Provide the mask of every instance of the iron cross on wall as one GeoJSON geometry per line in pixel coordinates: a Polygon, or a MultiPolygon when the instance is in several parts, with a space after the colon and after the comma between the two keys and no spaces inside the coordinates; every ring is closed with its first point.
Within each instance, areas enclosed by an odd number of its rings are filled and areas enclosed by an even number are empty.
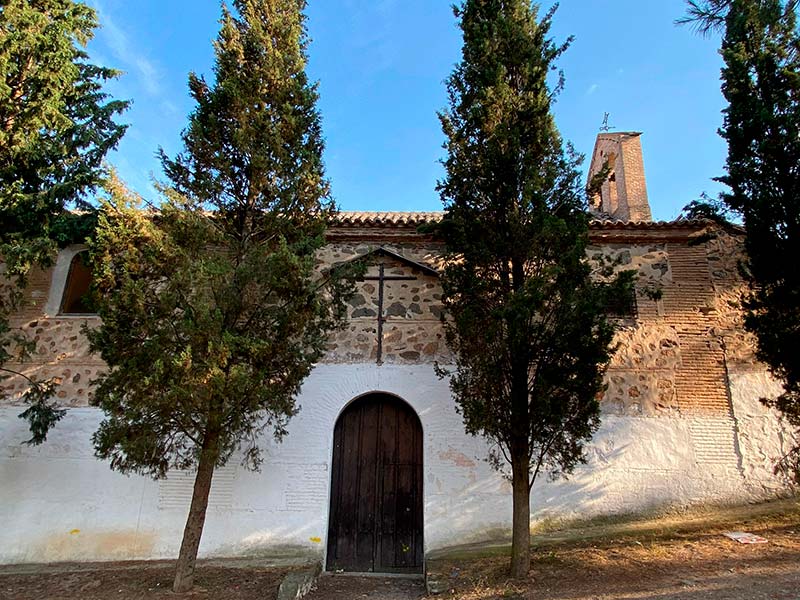
{"type": "Polygon", "coordinates": [[[362,279],[366,281],[378,281],[378,307],[377,344],[377,364],[382,365],[383,326],[386,321],[384,314],[384,282],[389,281],[416,280],[416,277],[411,276],[389,275],[385,275],[385,263],[378,263],[379,271],[378,276],[366,276],[362,279]]]}

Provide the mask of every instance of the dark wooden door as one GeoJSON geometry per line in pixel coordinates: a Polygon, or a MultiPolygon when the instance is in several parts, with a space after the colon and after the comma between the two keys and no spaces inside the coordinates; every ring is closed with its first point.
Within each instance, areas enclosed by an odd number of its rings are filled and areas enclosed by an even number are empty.
{"type": "Polygon", "coordinates": [[[335,425],[330,508],[327,569],[361,572],[393,572],[418,573],[422,571],[423,553],[422,434],[419,418],[408,405],[393,396],[385,394],[371,394],[354,401],[342,414],[335,425]]]}

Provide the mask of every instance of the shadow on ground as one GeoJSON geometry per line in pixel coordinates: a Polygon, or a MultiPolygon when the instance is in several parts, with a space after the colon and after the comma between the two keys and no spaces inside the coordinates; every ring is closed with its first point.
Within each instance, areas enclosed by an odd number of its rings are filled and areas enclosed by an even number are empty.
{"type": "Polygon", "coordinates": [[[509,581],[506,576],[508,565],[508,548],[495,547],[480,556],[477,548],[460,549],[451,556],[431,561],[441,583],[442,597],[463,600],[527,599],[548,600],[734,600],[800,600],[800,515],[796,502],[722,510],[716,518],[712,513],[683,519],[653,520],[646,522],[589,525],[584,532],[576,528],[545,534],[535,546],[531,573],[526,581],[509,581]],[[751,531],[768,539],[768,544],[741,545],[723,536],[722,532],[732,529],[751,531]]]}

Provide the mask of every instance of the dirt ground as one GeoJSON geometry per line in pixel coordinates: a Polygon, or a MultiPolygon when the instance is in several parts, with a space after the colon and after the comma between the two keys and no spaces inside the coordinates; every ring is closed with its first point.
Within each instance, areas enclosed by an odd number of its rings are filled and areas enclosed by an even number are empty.
{"type": "MultiPolygon", "coordinates": [[[[510,582],[506,576],[508,561],[507,548],[481,545],[464,548],[429,560],[429,569],[448,586],[440,598],[446,600],[800,600],[800,505],[795,499],[762,505],[714,510],[698,515],[684,515],[614,522],[606,520],[550,529],[534,536],[533,567],[527,580],[510,582]],[[767,544],[743,545],[722,536],[724,531],[747,531],[767,538],[767,544]]],[[[171,593],[174,562],[143,562],[60,565],[31,565],[0,567],[0,600],[184,600],[271,600],[289,568],[268,568],[256,562],[217,561],[199,565],[194,592],[180,595],[171,593]]],[[[425,596],[422,581],[384,577],[361,577],[324,575],[306,600],[412,600],[425,596]]]]}
{"type": "Polygon", "coordinates": [[[444,561],[437,567],[447,576],[450,589],[439,597],[455,600],[533,599],[542,600],[676,600],[680,599],[715,600],[800,600],[800,518],[796,523],[750,527],[746,530],[768,538],[768,544],[744,545],[725,538],[717,531],[660,536],[656,539],[595,540],[591,542],[571,542],[548,545],[534,552],[532,569],[528,580],[510,583],[505,576],[508,564],[507,556],[449,561],[444,561]]]}
{"type": "Polygon", "coordinates": [[[0,600],[152,600],[177,599],[218,600],[269,600],[274,599],[281,581],[289,568],[233,567],[200,565],[195,575],[195,590],[186,594],[174,594],[171,590],[174,573],[174,563],[170,561],[140,562],[87,564],[75,565],[71,568],[67,565],[48,567],[39,572],[19,573],[0,572],[0,600]]]}

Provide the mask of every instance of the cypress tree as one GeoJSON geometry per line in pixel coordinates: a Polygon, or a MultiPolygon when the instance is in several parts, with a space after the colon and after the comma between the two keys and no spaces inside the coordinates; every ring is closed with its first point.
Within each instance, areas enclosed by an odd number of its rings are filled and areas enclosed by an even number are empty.
{"type": "Polygon", "coordinates": [[[111,100],[103,90],[103,83],[119,75],[116,71],[89,63],[85,47],[97,26],[96,12],[84,3],[71,0],[6,0],[0,6],[0,250],[8,283],[0,289],[0,367],[0,374],[26,377],[30,385],[23,399],[29,406],[20,416],[29,421],[33,443],[43,443],[48,431],[65,413],[49,401],[55,389],[54,382],[31,379],[8,368],[7,362],[25,360],[31,349],[29,341],[9,324],[9,315],[20,307],[29,272],[35,266],[45,267],[50,265],[57,246],[82,241],[95,220],[87,197],[104,178],[103,159],[116,146],[127,128],[113,121],[128,105],[126,101],[111,100]],[[72,214],[69,209],[81,209],[83,214],[72,214]]]}
{"type": "Polygon", "coordinates": [[[449,106],[440,116],[446,139],[445,179],[438,186],[446,211],[439,232],[446,244],[447,266],[443,275],[443,301],[451,318],[445,321],[446,339],[457,360],[449,382],[468,433],[483,436],[493,444],[492,463],[511,480],[513,489],[512,576],[525,577],[530,567],[530,490],[537,478],[546,473],[553,477],[567,475],[584,459],[583,446],[598,426],[603,376],[610,358],[614,328],[603,315],[608,296],[629,291],[630,276],[612,278],[606,285],[593,283],[586,255],[589,222],[586,194],[579,181],[579,158],[559,135],[550,108],[563,80],[559,77],[552,88],[547,79],[568,44],[556,45],[549,36],[554,9],[539,18],[538,8],[523,0],[466,0],[455,9],[463,34],[462,59],[448,80],[449,106]]]}
{"type": "Polygon", "coordinates": [[[177,593],[191,589],[214,469],[238,454],[247,468],[259,468],[259,437],[270,432],[278,439],[285,435],[287,422],[298,410],[295,399],[301,384],[323,353],[329,332],[343,322],[350,282],[317,269],[315,253],[323,244],[326,223],[334,210],[321,158],[323,146],[315,86],[306,79],[304,0],[234,0],[232,12],[223,7],[222,26],[215,44],[215,82],[191,74],[189,84],[196,106],[183,135],[184,151],[174,159],[161,155],[170,183],[161,210],[151,215],[137,209],[137,200],[117,185],[102,217],[93,249],[102,326],[89,333],[92,346],[110,367],[101,378],[93,400],[107,415],[93,439],[98,457],[110,459],[112,469],[163,477],[172,469],[197,468],[194,489],[177,565],[174,588],[177,593]]]}
{"type": "MultiPolygon", "coordinates": [[[[696,24],[701,31],[721,30],[723,34],[720,52],[724,61],[722,72],[722,92],[728,103],[720,133],[729,146],[725,174],[717,179],[730,189],[720,196],[725,206],[742,217],[745,227],[745,246],[747,253],[744,272],[749,284],[749,292],[744,297],[745,328],[757,337],[757,355],[783,383],[783,393],[775,399],[764,399],[765,403],[780,410],[791,425],[800,430],[800,308],[800,273],[793,263],[793,257],[800,256],[800,112],[800,39],[797,28],[797,2],[777,0],[712,0],[707,2],[689,2],[689,16],[681,21],[696,24]]],[[[777,466],[800,482],[800,447],[794,446],[777,466]]]]}

